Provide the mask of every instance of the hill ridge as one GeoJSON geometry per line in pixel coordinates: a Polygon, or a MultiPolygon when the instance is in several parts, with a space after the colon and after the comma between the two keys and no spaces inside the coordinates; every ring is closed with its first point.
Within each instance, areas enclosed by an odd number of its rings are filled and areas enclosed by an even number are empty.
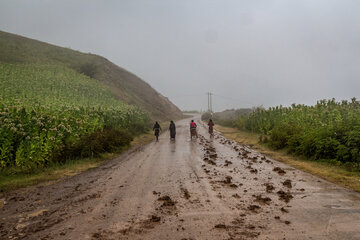
{"type": "Polygon", "coordinates": [[[157,91],[149,84],[133,73],[113,63],[103,56],[91,53],[84,53],[77,50],[73,50],[69,48],[57,46],[49,43],[10,33],[0,31],[0,62],[9,63],[26,63],[30,64],[45,63],[63,64],[71,68],[80,73],[95,79],[109,88],[111,92],[116,98],[129,104],[138,106],[149,112],[153,119],[164,119],[162,120],[176,119],[182,117],[180,109],[176,106],[167,98],[157,91]]]}

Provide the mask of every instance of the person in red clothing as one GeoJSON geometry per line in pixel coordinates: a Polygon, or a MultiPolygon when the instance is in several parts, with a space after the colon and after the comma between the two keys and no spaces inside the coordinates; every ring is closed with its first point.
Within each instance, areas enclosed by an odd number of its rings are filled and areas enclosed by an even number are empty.
{"type": "Polygon", "coordinates": [[[197,126],[195,122],[193,121],[195,120],[191,120],[190,125],[190,135],[192,139],[192,136],[196,136],[197,139],[198,137],[198,135],[196,130],[197,126]]]}
{"type": "Polygon", "coordinates": [[[208,124],[209,128],[209,132],[210,136],[213,136],[213,128],[214,124],[212,120],[213,119],[210,119],[208,124]]]}

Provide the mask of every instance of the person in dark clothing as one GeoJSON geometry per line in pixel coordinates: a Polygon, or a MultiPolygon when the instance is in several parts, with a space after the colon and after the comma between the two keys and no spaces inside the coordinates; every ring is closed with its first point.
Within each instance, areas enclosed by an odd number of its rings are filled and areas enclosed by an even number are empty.
{"type": "Polygon", "coordinates": [[[154,133],[155,133],[156,141],[158,141],[159,134],[161,130],[161,128],[158,122],[156,120],[156,122],[153,127],[154,133]]]}
{"type": "Polygon", "coordinates": [[[214,124],[212,120],[213,119],[210,119],[208,124],[209,128],[209,133],[212,137],[213,135],[213,128],[214,124]]]}
{"type": "Polygon", "coordinates": [[[176,127],[173,121],[171,121],[170,124],[169,128],[170,132],[170,138],[171,140],[175,140],[176,131],[176,127]]]}

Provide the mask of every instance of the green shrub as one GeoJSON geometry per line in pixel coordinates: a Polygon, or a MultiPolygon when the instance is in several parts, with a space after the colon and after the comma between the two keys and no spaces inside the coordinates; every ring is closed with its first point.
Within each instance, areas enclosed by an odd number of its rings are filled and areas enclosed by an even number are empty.
{"type": "Polygon", "coordinates": [[[110,151],[116,146],[128,144],[129,135],[135,135],[145,131],[148,127],[149,117],[147,113],[136,107],[128,105],[115,99],[109,90],[95,80],[80,74],[63,66],[45,65],[18,65],[0,64],[0,115],[0,169],[11,167],[17,167],[25,169],[30,169],[47,166],[55,162],[64,162],[67,158],[77,155],[72,152],[75,145],[80,155],[93,156],[105,151],[110,151]],[[86,140],[90,145],[83,144],[86,140]],[[120,134],[118,138],[113,134],[120,134]]]}
{"type": "Polygon", "coordinates": [[[251,113],[247,119],[239,119],[236,126],[241,129],[245,126],[246,129],[257,132],[265,136],[270,135],[269,145],[277,149],[287,148],[292,152],[317,160],[324,159],[330,162],[340,162],[344,164],[350,162],[348,165],[357,166],[360,164],[360,103],[354,97],[350,102],[346,101],[336,102],[335,99],[318,101],[315,106],[298,105],[294,104],[290,107],[284,107],[280,106],[267,109],[257,109],[251,113]]]}
{"type": "Polygon", "coordinates": [[[89,135],[81,137],[79,141],[74,143],[70,142],[65,143],[65,148],[62,154],[60,159],[69,159],[83,157],[96,157],[100,154],[106,152],[110,152],[115,150],[122,146],[128,146],[133,139],[132,135],[126,130],[115,129],[111,128],[106,129],[97,131],[89,135]]]}

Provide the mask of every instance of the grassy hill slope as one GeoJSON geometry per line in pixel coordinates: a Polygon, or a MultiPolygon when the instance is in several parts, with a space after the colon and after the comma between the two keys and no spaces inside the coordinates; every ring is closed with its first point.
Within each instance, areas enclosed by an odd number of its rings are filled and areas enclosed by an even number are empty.
{"type": "Polygon", "coordinates": [[[55,64],[12,64],[0,62],[0,170],[13,167],[18,167],[31,170],[35,168],[47,166],[58,162],[62,163],[69,159],[91,156],[96,156],[103,152],[111,151],[120,146],[128,145],[134,135],[144,132],[149,124],[148,114],[136,106],[131,106],[115,98],[108,88],[96,80],[79,73],[72,69],[63,65],[55,64]]]}
{"type": "Polygon", "coordinates": [[[97,80],[109,88],[112,94],[118,99],[130,104],[138,106],[148,111],[153,119],[171,119],[179,118],[183,115],[180,110],[166,98],[156,91],[148,84],[135,75],[116,65],[104,58],[100,56],[92,54],[86,54],[66,48],[59,47],[39,41],[0,31],[0,62],[4,63],[21,64],[48,64],[63,65],[72,69],[79,73],[86,75],[97,80]]]}

